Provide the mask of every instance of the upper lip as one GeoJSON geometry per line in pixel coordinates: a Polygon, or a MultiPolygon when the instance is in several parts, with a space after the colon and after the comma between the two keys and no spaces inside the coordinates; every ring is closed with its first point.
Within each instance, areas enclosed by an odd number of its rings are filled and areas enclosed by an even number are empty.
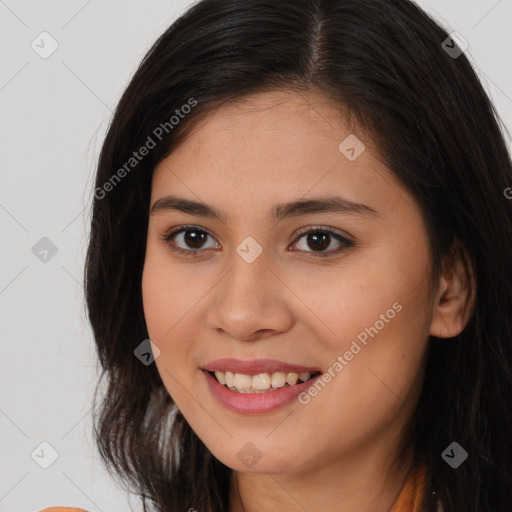
{"type": "Polygon", "coordinates": [[[202,368],[208,371],[220,371],[224,372],[229,371],[236,373],[251,375],[256,375],[262,373],[285,372],[294,372],[298,373],[311,372],[321,372],[321,369],[316,367],[308,367],[277,360],[266,359],[243,360],[230,358],[216,360],[208,363],[202,368]]]}

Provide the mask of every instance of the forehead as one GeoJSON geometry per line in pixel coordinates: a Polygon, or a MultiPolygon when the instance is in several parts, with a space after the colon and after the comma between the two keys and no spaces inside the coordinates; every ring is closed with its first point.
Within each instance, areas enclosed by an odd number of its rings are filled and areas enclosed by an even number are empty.
{"type": "MultiPolygon", "coordinates": [[[[350,133],[345,119],[341,114],[342,107],[333,103],[325,97],[313,92],[302,92],[274,91],[254,94],[235,101],[229,102],[207,114],[199,123],[188,137],[184,144],[195,149],[199,148],[219,152],[229,150],[227,154],[260,149],[263,144],[271,155],[286,154],[297,145],[307,148],[311,147],[318,137],[328,137],[337,136],[344,132],[350,133]]],[[[204,153],[197,153],[198,158],[204,153]]],[[[265,155],[260,152],[260,157],[265,155]]]]}
{"type": "Polygon", "coordinates": [[[239,101],[227,104],[213,111],[198,124],[184,142],[156,167],[153,175],[152,192],[153,200],[167,193],[181,195],[192,199],[228,201],[238,210],[260,209],[263,204],[273,204],[302,197],[341,194],[348,200],[360,202],[371,199],[373,193],[386,194],[385,185],[398,186],[390,172],[382,164],[372,142],[359,131],[356,135],[345,121],[339,107],[320,95],[313,93],[269,92],[251,96],[239,101]],[[360,142],[357,159],[349,159],[340,148],[346,140],[360,142]]]}

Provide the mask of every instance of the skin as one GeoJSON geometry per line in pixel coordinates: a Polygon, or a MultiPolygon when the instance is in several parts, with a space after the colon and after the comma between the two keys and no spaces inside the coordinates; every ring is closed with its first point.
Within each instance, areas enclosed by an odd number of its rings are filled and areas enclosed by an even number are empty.
{"type": "Polygon", "coordinates": [[[428,336],[451,337],[459,333],[468,321],[471,297],[464,283],[463,266],[457,263],[440,277],[438,290],[433,294],[427,283],[431,263],[422,215],[413,199],[380,161],[378,152],[364,132],[353,130],[328,100],[316,94],[279,91],[258,94],[215,110],[154,171],[150,204],[169,194],[207,203],[227,214],[227,223],[168,209],[150,216],[142,286],[144,311],[150,339],[161,351],[155,362],[166,388],[191,426],[213,455],[233,469],[229,512],[275,510],[302,511],[326,510],[370,512],[389,511],[404,485],[408,467],[391,473],[390,466],[422,387],[428,336]],[[200,367],[213,360],[229,356],[242,359],[271,358],[328,370],[365,328],[373,326],[395,302],[403,307],[306,406],[296,400],[274,412],[246,416],[226,409],[211,396],[200,367]],[[375,217],[341,213],[310,213],[270,223],[265,216],[275,203],[335,194],[376,209],[375,217]],[[356,244],[335,254],[340,244],[333,236],[320,250],[297,230],[307,228],[330,227],[356,244]],[[201,245],[189,245],[181,232],[171,242],[161,239],[171,228],[191,223],[208,234],[201,245]],[[352,132],[365,142],[366,150],[354,161],[348,160],[337,147],[352,132]],[[260,244],[264,252],[250,265],[239,256],[235,248],[249,235],[260,244]],[[236,454],[249,441],[261,452],[261,459],[249,469],[236,454]],[[173,246],[201,253],[195,259],[172,251],[173,246]],[[315,250],[331,256],[314,258],[315,250]]]}

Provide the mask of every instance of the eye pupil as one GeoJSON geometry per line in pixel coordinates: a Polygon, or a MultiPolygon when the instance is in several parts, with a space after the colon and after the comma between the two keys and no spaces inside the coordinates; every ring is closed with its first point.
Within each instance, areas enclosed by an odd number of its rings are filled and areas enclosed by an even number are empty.
{"type": "Polygon", "coordinates": [[[203,245],[206,233],[196,230],[187,230],[184,235],[185,241],[189,246],[195,248],[199,248],[203,245]],[[194,235],[189,235],[192,233],[194,235]]]}
{"type": "Polygon", "coordinates": [[[308,245],[310,241],[314,241],[313,246],[309,247],[316,250],[321,250],[325,249],[329,246],[329,242],[330,234],[321,232],[316,232],[308,235],[308,245]],[[317,243],[320,241],[320,244],[317,243]],[[326,241],[327,239],[327,243],[325,243],[326,241]]]}

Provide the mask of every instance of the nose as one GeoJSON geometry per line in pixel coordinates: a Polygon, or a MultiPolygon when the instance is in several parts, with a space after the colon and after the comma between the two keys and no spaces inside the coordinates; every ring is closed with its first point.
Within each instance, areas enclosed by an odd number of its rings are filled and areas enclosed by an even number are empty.
{"type": "Polygon", "coordinates": [[[269,267],[267,258],[264,251],[258,258],[250,263],[246,262],[236,252],[232,258],[232,266],[226,274],[212,291],[213,297],[207,316],[207,328],[215,330],[219,334],[241,341],[253,341],[277,335],[290,329],[293,323],[293,315],[289,301],[293,295],[279,277],[277,272],[269,267]]]}

